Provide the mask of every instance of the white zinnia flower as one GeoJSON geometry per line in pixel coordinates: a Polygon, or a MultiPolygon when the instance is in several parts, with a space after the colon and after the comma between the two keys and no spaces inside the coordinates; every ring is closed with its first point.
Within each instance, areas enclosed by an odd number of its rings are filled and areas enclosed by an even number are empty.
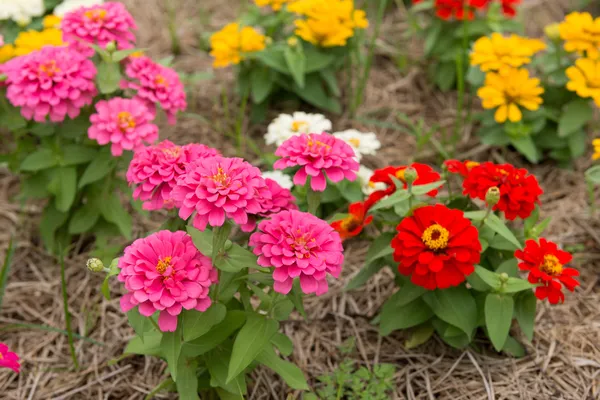
{"type": "Polygon", "coordinates": [[[280,114],[268,127],[268,132],[264,137],[267,144],[273,144],[277,146],[281,145],[284,141],[295,135],[313,133],[320,133],[330,131],[332,127],[331,121],[325,118],[325,116],[320,114],[310,114],[302,112],[296,112],[292,115],[286,114],[280,114]]]}
{"type": "Polygon", "coordinates": [[[362,191],[365,195],[369,196],[374,192],[380,190],[386,190],[386,184],[381,182],[370,184],[370,179],[373,175],[374,171],[362,165],[361,164],[358,173],[357,171],[357,176],[361,186],[362,191]]]}
{"type": "Polygon", "coordinates": [[[53,14],[62,18],[66,14],[79,8],[84,7],[88,7],[100,4],[102,4],[104,0],[64,0],[61,4],[55,7],[53,14]]]}
{"type": "Polygon", "coordinates": [[[381,148],[381,144],[373,132],[364,133],[354,129],[352,129],[334,133],[333,135],[349,144],[354,150],[358,161],[364,155],[375,155],[377,150],[381,148]]]}
{"type": "Polygon", "coordinates": [[[265,179],[271,179],[279,184],[283,188],[291,190],[293,186],[292,180],[290,176],[280,171],[277,170],[275,171],[262,172],[262,177],[265,179]]]}
{"type": "Polygon", "coordinates": [[[43,16],[45,9],[43,0],[0,0],[0,20],[11,19],[21,26],[25,26],[29,24],[33,17],[43,16]]]}

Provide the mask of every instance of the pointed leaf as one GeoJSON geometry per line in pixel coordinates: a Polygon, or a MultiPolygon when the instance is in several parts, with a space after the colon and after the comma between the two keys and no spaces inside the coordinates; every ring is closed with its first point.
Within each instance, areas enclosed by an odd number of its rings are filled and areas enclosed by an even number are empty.
{"type": "Polygon", "coordinates": [[[309,390],[309,387],[305,377],[301,369],[294,364],[279,358],[271,346],[267,346],[257,356],[257,361],[271,369],[281,377],[292,389],[299,390],[309,390]]]}
{"type": "Polygon", "coordinates": [[[217,303],[213,303],[206,311],[202,312],[193,309],[191,310],[185,310],[182,314],[182,327],[184,341],[188,342],[200,337],[210,331],[213,326],[222,322],[226,316],[227,310],[223,304],[217,303]]]}
{"type": "Polygon", "coordinates": [[[499,352],[503,349],[509,333],[513,315],[514,306],[514,302],[511,296],[493,293],[487,295],[485,303],[485,318],[488,334],[495,349],[499,352]]]}
{"type": "Polygon", "coordinates": [[[476,303],[469,290],[464,286],[458,286],[441,290],[437,290],[425,293],[422,297],[433,311],[437,317],[446,322],[459,328],[470,338],[477,324],[477,310],[476,303]]]}
{"type": "Polygon", "coordinates": [[[516,302],[515,313],[517,321],[521,329],[529,341],[532,341],[534,332],[534,328],[536,312],[537,300],[533,291],[519,294],[516,302]]]}
{"type": "Polygon", "coordinates": [[[168,364],[168,367],[172,377],[173,381],[177,382],[178,364],[182,346],[181,329],[181,324],[179,324],[175,332],[163,332],[162,340],[160,344],[161,352],[164,356],[168,364]]]}
{"type": "Polygon", "coordinates": [[[384,305],[381,313],[380,334],[385,337],[395,330],[408,328],[419,325],[430,319],[434,315],[432,311],[428,306],[420,297],[407,304],[403,304],[398,300],[400,296],[395,298],[391,297],[384,305]]]}
{"type": "Polygon", "coordinates": [[[522,248],[521,244],[512,232],[504,223],[499,217],[494,214],[490,213],[483,223],[487,226],[506,239],[513,244],[519,249],[522,248]]]}

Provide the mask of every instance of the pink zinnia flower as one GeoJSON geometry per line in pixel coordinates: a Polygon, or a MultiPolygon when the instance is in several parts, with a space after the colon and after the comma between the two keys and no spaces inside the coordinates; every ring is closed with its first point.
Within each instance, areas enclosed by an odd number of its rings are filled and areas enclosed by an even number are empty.
{"type": "Polygon", "coordinates": [[[175,331],[177,327],[177,317],[183,309],[190,310],[206,311],[212,304],[209,294],[210,286],[218,280],[217,270],[213,268],[210,259],[199,252],[192,242],[191,237],[182,231],[174,232],[163,230],[141,239],[137,240],[125,249],[124,254],[120,259],[118,265],[121,270],[118,276],[119,281],[124,282],[128,293],[121,298],[120,303],[124,313],[137,306],[141,315],[149,317],[159,310],[158,324],[161,331],[175,331]]]}
{"type": "Polygon", "coordinates": [[[67,115],[72,119],[78,117],[81,108],[92,103],[93,99],[97,92],[94,81],[97,72],[93,63],[78,52],[68,47],[58,47],[48,46],[24,56],[18,57],[9,61],[3,66],[2,71],[7,77],[5,82],[8,87],[6,96],[14,107],[21,107],[21,113],[24,118],[43,123],[49,115],[51,122],[62,122],[67,115]]]}
{"type": "Polygon", "coordinates": [[[265,184],[255,188],[255,200],[257,200],[261,208],[258,213],[249,215],[248,222],[240,227],[245,232],[250,232],[254,230],[256,226],[256,220],[260,217],[266,217],[284,210],[297,210],[296,200],[288,189],[283,188],[274,180],[268,178],[264,180],[265,184]]]}
{"type": "Polygon", "coordinates": [[[136,97],[146,102],[150,109],[155,110],[156,103],[159,103],[167,115],[169,123],[174,124],[176,121],[176,115],[178,111],[184,111],[187,107],[185,91],[177,73],[172,69],[156,63],[146,56],[130,57],[125,72],[130,81],[124,80],[120,82],[123,89],[132,89],[137,91],[136,97]]]}
{"type": "Polygon", "coordinates": [[[104,49],[108,43],[115,42],[118,50],[130,49],[135,47],[136,38],[132,31],[138,28],[133,18],[122,3],[116,2],[107,2],[107,3],[95,5],[88,7],[80,7],[73,11],[66,14],[61,21],[61,29],[63,33],[63,41],[69,43],[83,54],[89,57],[93,55],[95,51],[87,44],[95,44],[104,49]]]}
{"type": "Polygon", "coordinates": [[[88,134],[89,138],[95,140],[101,145],[105,145],[112,141],[111,151],[114,156],[121,156],[124,150],[136,150],[143,147],[143,141],[150,144],[158,140],[158,126],[149,122],[153,119],[153,114],[148,110],[145,104],[135,99],[114,98],[108,101],[104,100],[100,101],[95,105],[97,113],[90,116],[90,120],[92,124],[88,130],[88,134]]]}
{"type": "Polygon", "coordinates": [[[316,191],[324,191],[326,187],[326,176],[333,182],[339,182],[345,178],[351,181],[356,180],[356,173],[359,169],[359,164],[355,159],[355,153],[351,146],[342,140],[328,133],[316,134],[312,133],[293,136],[288,139],[276,150],[275,155],[282,157],[274,163],[274,169],[284,169],[290,167],[300,166],[293,179],[295,185],[304,185],[308,176],[311,176],[311,188],[316,191]]]}
{"type": "Polygon", "coordinates": [[[185,173],[186,165],[201,158],[217,156],[221,154],[216,150],[201,144],[190,144],[183,146],[178,146],[166,140],[157,145],[146,147],[136,150],[127,172],[127,180],[130,185],[136,186],[132,198],[143,201],[143,208],[147,210],[170,209],[177,206],[171,197],[171,191],[175,186],[178,178],[185,173]]]}
{"type": "Polygon", "coordinates": [[[8,368],[13,370],[14,372],[19,373],[20,368],[19,357],[16,353],[10,351],[6,344],[0,342],[0,367],[8,368]]]}
{"type": "Polygon", "coordinates": [[[201,159],[187,166],[186,173],[179,178],[176,187],[172,190],[171,195],[180,208],[179,216],[186,221],[195,211],[193,226],[200,230],[205,230],[207,225],[214,227],[222,226],[226,218],[230,218],[246,231],[252,230],[252,224],[248,225],[249,219],[249,214],[256,214],[262,210],[261,206],[256,195],[257,191],[263,191],[266,186],[259,169],[240,158],[213,157],[201,159]]]}
{"type": "Polygon", "coordinates": [[[292,287],[294,278],[299,277],[301,288],[304,293],[315,293],[319,295],[328,292],[327,273],[337,278],[340,275],[344,258],[341,238],[338,233],[326,222],[309,213],[292,210],[271,215],[269,219],[261,221],[258,226],[259,231],[253,234],[250,238],[249,244],[254,248],[254,254],[258,256],[258,265],[265,267],[273,267],[274,291],[285,294],[289,293],[292,287]]]}

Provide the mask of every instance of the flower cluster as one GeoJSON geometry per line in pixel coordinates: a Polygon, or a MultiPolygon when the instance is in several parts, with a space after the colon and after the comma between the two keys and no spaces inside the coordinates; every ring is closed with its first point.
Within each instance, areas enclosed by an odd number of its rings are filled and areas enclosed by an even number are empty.
{"type": "Polygon", "coordinates": [[[239,64],[248,54],[260,51],[266,48],[266,37],[251,27],[241,27],[239,23],[230,23],[222,29],[211,36],[210,40],[211,50],[210,54],[214,59],[213,65],[216,69],[232,65],[239,64]]]}

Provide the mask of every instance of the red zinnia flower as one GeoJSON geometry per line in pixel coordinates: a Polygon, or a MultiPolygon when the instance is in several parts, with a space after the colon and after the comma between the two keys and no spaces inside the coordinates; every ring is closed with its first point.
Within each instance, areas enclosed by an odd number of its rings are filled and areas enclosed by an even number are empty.
{"type": "MultiPolygon", "coordinates": [[[[414,163],[408,166],[403,166],[395,167],[391,166],[376,170],[374,172],[369,181],[370,185],[381,182],[389,186],[386,189],[377,191],[370,196],[368,201],[372,204],[389,195],[396,191],[396,187],[394,182],[390,176],[394,176],[399,180],[405,184],[403,186],[406,190],[407,184],[403,174],[408,167],[411,167],[416,170],[418,176],[417,177],[413,184],[414,186],[427,184],[439,181],[441,178],[440,174],[427,165],[418,163],[414,163]]],[[[438,194],[438,190],[433,190],[427,193],[429,196],[434,197],[438,194]]]]}
{"type": "Polygon", "coordinates": [[[475,161],[467,160],[463,161],[455,160],[448,160],[444,162],[444,164],[449,172],[455,174],[459,174],[464,177],[466,177],[471,169],[475,167],[480,165],[480,163],[475,161]]]}
{"type": "Polygon", "coordinates": [[[556,244],[541,238],[539,244],[533,240],[527,240],[525,244],[525,249],[516,251],[514,256],[522,261],[518,265],[521,270],[529,271],[528,280],[532,283],[542,283],[535,290],[535,294],[538,299],[543,300],[547,298],[551,304],[555,304],[564,302],[564,295],[562,291],[563,284],[571,293],[580,283],[572,277],[579,276],[579,272],[572,268],[567,268],[564,266],[572,260],[572,256],[567,252],[558,249],[556,244]]]}
{"type": "Polygon", "coordinates": [[[366,216],[369,207],[368,202],[356,202],[349,205],[348,217],[332,222],[331,226],[339,233],[342,240],[354,237],[360,234],[365,226],[369,225],[373,221],[373,216],[366,216]]]}
{"type": "Polygon", "coordinates": [[[463,182],[463,193],[473,198],[484,200],[488,189],[495,186],[499,188],[500,192],[500,199],[493,209],[502,211],[508,220],[513,220],[519,217],[524,219],[528,217],[535,208],[535,206],[539,201],[539,197],[543,192],[539,185],[535,176],[529,174],[526,169],[518,169],[509,164],[501,164],[497,165],[490,162],[485,162],[479,166],[472,168],[468,175],[463,182]]]}
{"type": "Polygon", "coordinates": [[[515,6],[519,4],[522,0],[500,0],[502,4],[502,10],[505,16],[509,17],[513,17],[516,15],[516,11],[515,6]]]}
{"type": "Polygon", "coordinates": [[[464,215],[462,211],[449,208],[440,204],[432,206],[427,206],[416,209],[411,217],[404,218],[397,228],[398,232],[390,244],[394,249],[394,260],[400,263],[398,269],[401,274],[411,277],[412,282],[429,290],[442,289],[461,284],[474,270],[474,265],[479,262],[482,248],[478,238],[478,231],[464,215]]]}
{"type": "MultiPolygon", "coordinates": [[[[446,20],[450,19],[454,17],[459,20],[465,19],[465,10],[466,12],[466,19],[473,20],[475,11],[487,8],[491,0],[465,0],[453,0],[435,0],[436,15],[440,18],[446,20]]],[[[423,0],[413,0],[413,3],[418,3],[423,0]]]]}

